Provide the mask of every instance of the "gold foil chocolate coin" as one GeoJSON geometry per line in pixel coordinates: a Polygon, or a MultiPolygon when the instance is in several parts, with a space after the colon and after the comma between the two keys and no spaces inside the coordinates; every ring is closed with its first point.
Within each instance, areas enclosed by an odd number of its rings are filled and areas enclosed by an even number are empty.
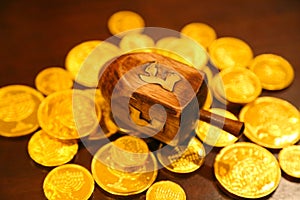
{"type": "Polygon", "coordinates": [[[78,144],[76,140],[71,140],[65,141],[54,138],[49,135],[42,130],[40,130],[33,135],[29,141],[28,146],[28,152],[31,158],[36,162],[44,166],[58,166],[66,163],[70,161],[74,156],[77,152],[78,148],[78,144]]]}
{"type": "Polygon", "coordinates": [[[252,141],[260,145],[265,147],[279,149],[296,143],[300,138],[300,123],[299,112],[297,108],[292,105],[292,104],[285,100],[274,97],[260,97],[243,107],[239,115],[239,119],[245,123],[245,127],[244,134],[252,141]]]}
{"type": "Polygon", "coordinates": [[[291,176],[296,178],[300,178],[300,145],[291,145],[293,146],[284,147],[280,152],[278,156],[279,161],[281,169],[287,174],[291,176]]]}
{"type": "Polygon", "coordinates": [[[149,188],[146,194],[146,200],[186,200],[186,195],[184,189],[178,184],[174,182],[166,180],[165,180],[154,183],[154,184],[149,188]]]}
{"type": "Polygon", "coordinates": [[[217,155],[215,159],[214,166],[214,170],[215,176],[221,186],[231,193],[240,197],[247,198],[260,198],[268,195],[274,191],[279,184],[281,176],[281,171],[278,163],[276,159],[273,154],[264,148],[258,145],[251,143],[243,142],[240,142],[224,147],[217,155]]]}
{"type": "Polygon", "coordinates": [[[31,133],[36,130],[39,126],[37,115],[37,111],[40,104],[44,97],[42,94],[33,88],[23,85],[11,85],[0,88],[0,135],[7,137],[16,137],[26,135],[31,133]]]}
{"type": "Polygon", "coordinates": [[[85,168],[79,165],[75,164],[66,164],[55,168],[49,172],[44,180],[43,187],[44,193],[48,200],[72,200],[77,199],[84,200],[88,200],[92,194],[94,190],[94,180],[90,172],[85,168]]]}
{"type": "Polygon", "coordinates": [[[71,89],[73,85],[73,81],[72,77],[70,73],[64,69],[59,67],[50,67],[43,70],[36,76],[35,83],[36,88],[43,93],[43,94],[48,95],[54,92],[63,90],[67,89],[71,89]]]}
{"type": "Polygon", "coordinates": [[[278,90],[283,89],[290,85],[292,82],[294,78],[294,72],[293,68],[289,62],[287,60],[280,56],[273,54],[262,54],[257,56],[256,56],[251,63],[249,67],[259,78],[261,82],[263,88],[269,90],[278,90]]]}

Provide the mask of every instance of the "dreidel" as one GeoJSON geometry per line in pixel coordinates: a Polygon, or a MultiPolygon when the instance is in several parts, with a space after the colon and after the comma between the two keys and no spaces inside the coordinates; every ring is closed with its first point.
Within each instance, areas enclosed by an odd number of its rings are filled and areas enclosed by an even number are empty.
{"type": "Polygon", "coordinates": [[[242,122],[225,118],[202,109],[207,96],[207,86],[204,73],[194,68],[165,56],[151,52],[139,52],[133,53],[125,54],[106,64],[101,72],[98,86],[102,93],[104,98],[108,101],[111,108],[113,117],[117,125],[121,128],[145,135],[153,137],[167,144],[174,146],[187,139],[191,134],[197,125],[199,119],[218,127],[238,137],[243,133],[244,125],[242,122]]]}

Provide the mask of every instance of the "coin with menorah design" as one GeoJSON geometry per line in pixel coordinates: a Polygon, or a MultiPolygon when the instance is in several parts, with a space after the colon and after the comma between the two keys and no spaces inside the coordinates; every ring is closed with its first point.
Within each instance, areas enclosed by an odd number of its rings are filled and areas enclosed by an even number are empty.
{"type": "Polygon", "coordinates": [[[169,199],[184,200],[186,199],[186,195],[184,189],[178,184],[174,182],[165,180],[164,181],[160,181],[153,184],[148,190],[146,194],[146,200],[160,200],[169,199]]]}
{"type": "Polygon", "coordinates": [[[70,199],[74,200],[75,199],[86,200],[90,197],[94,190],[94,180],[92,176],[88,170],[82,166],[75,164],[66,164],[55,168],[49,172],[44,180],[43,187],[44,193],[48,200],[66,200],[70,199]]]}

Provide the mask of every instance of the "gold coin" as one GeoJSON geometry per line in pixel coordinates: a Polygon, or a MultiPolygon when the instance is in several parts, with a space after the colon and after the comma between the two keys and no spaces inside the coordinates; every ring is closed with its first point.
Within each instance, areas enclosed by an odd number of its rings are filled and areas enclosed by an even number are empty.
{"type": "Polygon", "coordinates": [[[299,164],[300,158],[300,145],[291,145],[293,146],[289,146],[282,149],[279,154],[278,157],[281,168],[285,173],[296,178],[300,178],[300,162],[299,164]]]}
{"type": "Polygon", "coordinates": [[[121,32],[122,33],[133,29],[139,29],[138,33],[139,32],[143,30],[142,29],[140,29],[145,27],[145,23],[142,17],[138,14],[134,12],[130,11],[118,11],[111,16],[108,21],[108,28],[112,35],[119,34],[116,36],[122,36],[121,32]]]}
{"type": "Polygon", "coordinates": [[[212,79],[210,86],[213,96],[220,102],[225,105],[229,104],[228,103],[228,102],[225,98],[225,94],[223,81],[222,80],[219,74],[216,74],[212,79]]]}
{"type": "Polygon", "coordinates": [[[237,67],[231,67],[223,70],[219,73],[223,86],[224,92],[219,90],[218,89],[219,94],[223,96],[223,98],[233,103],[242,104],[248,103],[254,100],[260,95],[262,90],[260,81],[258,77],[250,70],[245,68],[237,67]]]}
{"type": "Polygon", "coordinates": [[[109,143],[104,146],[100,148],[94,156],[92,162],[91,167],[93,176],[96,182],[101,188],[109,193],[117,195],[126,196],[140,193],[150,187],[155,180],[157,176],[157,163],[156,159],[150,151],[147,158],[141,166],[127,166],[121,165],[113,159],[112,150],[115,146],[111,143],[109,143]]]}
{"type": "Polygon", "coordinates": [[[58,166],[66,163],[70,161],[74,156],[77,152],[78,148],[78,144],[76,140],[71,140],[65,141],[59,140],[50,136],[42,130],[40,130],[33,135],[29,141],[28,146],[28,152],[31,158],[36,162],[41,165],[50,167],[54,166],[58,166]]]}
{"type": "Polygon", "coordinates": [[[179,146],[173,147],[169,146],[165,146],[160,149],[157,154],[157,157],[160,162],[164,167],[170,171],[177,173],[190,173],[200,168],[204,162],[205,152],[204,146],[202,144],[198,139],[194,138],[193,137],[187,146],[179,146]]]}
{"type": "Polygon", "coordinates": [[[45,132],[50,135],[56,138],[61,139],[77,139],[88,135],[95,130],[98,125],[100,119],[101,113],[99,106],[89,97],[85,95],[79,91],[74,91],[70,89],[53,93],[46,97],[42,102],[39,107],[38,112],[38,120],[40,125],[45,132]]]}
{"type": "Polygon", "coordinates": [[[216,33],[214,29],[210,26],[204,23],[199,23],[196,22],[185,25],[181,30],[181,33],[193,39],[203,46],[204,48],[208,48],[212,42],[217,38],[216,33]]]}
{"type": "Polygon", "coordinates": [[[252,62],[249,67],[259,78],[261,82],[262,86],[262,88],[269,90],[278,90],[283,89],[290,85],[292,82],[294,78],[294,72],[293,68],[289,62],[287,60],[280,56],[272,54],[263,54],[256,56],[252,62]]]}
{"type": "Polygon", "coordinates": [[[72,88],[73,84],[73,82],[71,74],[67,71],[61,68],[57,67],[50,67],[43,70],[36,76],[35,83],[37,89],[41,92],[46,95],[48,95],[54,92],[72,88]]]}
{"type": "Polygon", "coordinates": [[[262,146],[270,148],[282,148],[288,146],[297,142],[300,138],[300,120],[299,113],[298,109],[291,104],[287,101],[278,98],[272,97],[261,97],[243,107],[239,115],[239,119],[245,123],[245,128],[244,132],[247,137],[252,141],[262,146]]]}
{"type": "Polygon", "coordinates": [[[141,49],[145,49],[150,48],[155,46],[154,42],[152,38],[145,34],[143,34],[134,32],[132,33],[127,33],[121,40],[119,44],[120,47],[122,51],[126,53],[134,51],[138,51],[141,49]]]}
{"type": "Polygon", "coordinates": [[[269,151],[262,147],[252,143],[243,142],[239,142],[234,144],[224,147],[217,155],[215,159],[214,166],[214,170],[215,176],[221,186],[231,193],[238,196],[245,198],[260,198],[265,196],[273,192],[277,187],[280,181],[281,173],[279,165],[275,157],[269,151]]]}
{"type": "Polygon", "coordinates": [[[45,196],[50,200],[72,200],[76,199],[85,200],[89,199],[92,194],[94,190],[94,180],[90,172],[85,168],[79,165],[75,164],[66,164],[55,168],[49,172],[44,180],[43,184],[43,188],[45,196]]]}
{"type": "MultiPolygon", "coordinates": [[[[201,140],[207,144],[212,145],[210,146],[223,147],[232,144],[238,140],[238,138],[229,133],[207,123],[199,120],[196,128],[195,131],[197,135],[201,140]]],[[[230,119],[237,120],[237,118],[235,115],[228,111],[220,108],[212,108],[208,110],[213,113],[230,119]]]]}
{"type": "Polygon", "coordinates": [[[35,131],[39,126],[37,118],[37,111],[40,104],[44,97],[42,94],[33,88],[23,85],[11,85],[0,88],[0,135],[7,137],[16,137],[26,135],[31,133],[35,131]]]}
{"type": "Polygon", "coordinates": [[[186,200],[186,195],[184,189],[178,184],[174,182],[166,180],[165,180],[154,183],[151,187],[150,187],[146,193],[146,200],[169,200],[173,199],[180,200],[186,200]]]}
{"type": "Polygon", "coordinates": [[[221,70],[230,67],[247,67],[252,59],[253,57],[253,53],[249,45],[243,41],[239,39],[231,37],[223,37],[213,41],[209,48],[210,59],[215,66],[221,70]]]}

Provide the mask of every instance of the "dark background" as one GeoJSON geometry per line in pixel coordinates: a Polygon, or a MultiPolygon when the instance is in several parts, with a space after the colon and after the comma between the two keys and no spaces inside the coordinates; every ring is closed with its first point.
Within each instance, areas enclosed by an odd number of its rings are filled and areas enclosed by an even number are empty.
{"type": "MultiPolygon", "coordinates": [[[[194,0],[177,1],[169,0],[95,0],[88,1],[80,0],[51,1],[31,0],[26,1],[10,0],[1,0],[0,8],[0,87],[12,84],[25,84],[34,87],[34,79],[38,72],[49,66],[64,66],[65,56],[72,47],[81,42],[94,39],[104,40],[111,36],[107,28],[107,20],[115,12],[121,10],[131,10],[140,14],[146,22],[146,26],[163,27],[178,31],[186,24],[192,22],[201,22],[209,24],[216,30],[218,37],[227,36],[237,37],[247,42],[252,48],[255,56],[262,53],[272,53],[280,55],[287,59],[295,69],[295,79],[290,87],[281,91],[263,91],[262,95],[276,96],[288,100],[298,108],[300,107],[299,95],[300,75],[300,1],[296,0],[248,0],[244,1],[234,0],[223,1],[211,0],[204,1],[194,0]]],[[[27,145],[30,135],[19,138],[8,138],[0,137],[0,199],[45,199],[42,189],[42,184],[46,175],[51,168],[40,167],[30,159],[27,153],[27,145]]],[[[157,180],[168,179],[178,183],[186,190],[188,200],[201,199],[229,199],[234,198],[220,189],[214,176],[212,167],[216,153],[221,149],[215,148],[208,154],[204,165],[198,170],[190,174],[180,175],[169,172],[164,169],[159,171],[157,180]]],[[[284,174],[277,190],[265,199],[297,199],[300,195],[300,181],[284,174]]],[[[92,155],[82,146],[72,162],[82,165],[89,169],[92,155]]],[[[97,186],[91,199],[116,199],[121,197],[109,195],[97,186]]],[[[130,199],[145,199],[145,193],[127,198],[130,199]]],[[[276,157],[278,151],[272,150],[276,157]]],[[[247,140],[244,136],[241,140],[247,140]]]]}

